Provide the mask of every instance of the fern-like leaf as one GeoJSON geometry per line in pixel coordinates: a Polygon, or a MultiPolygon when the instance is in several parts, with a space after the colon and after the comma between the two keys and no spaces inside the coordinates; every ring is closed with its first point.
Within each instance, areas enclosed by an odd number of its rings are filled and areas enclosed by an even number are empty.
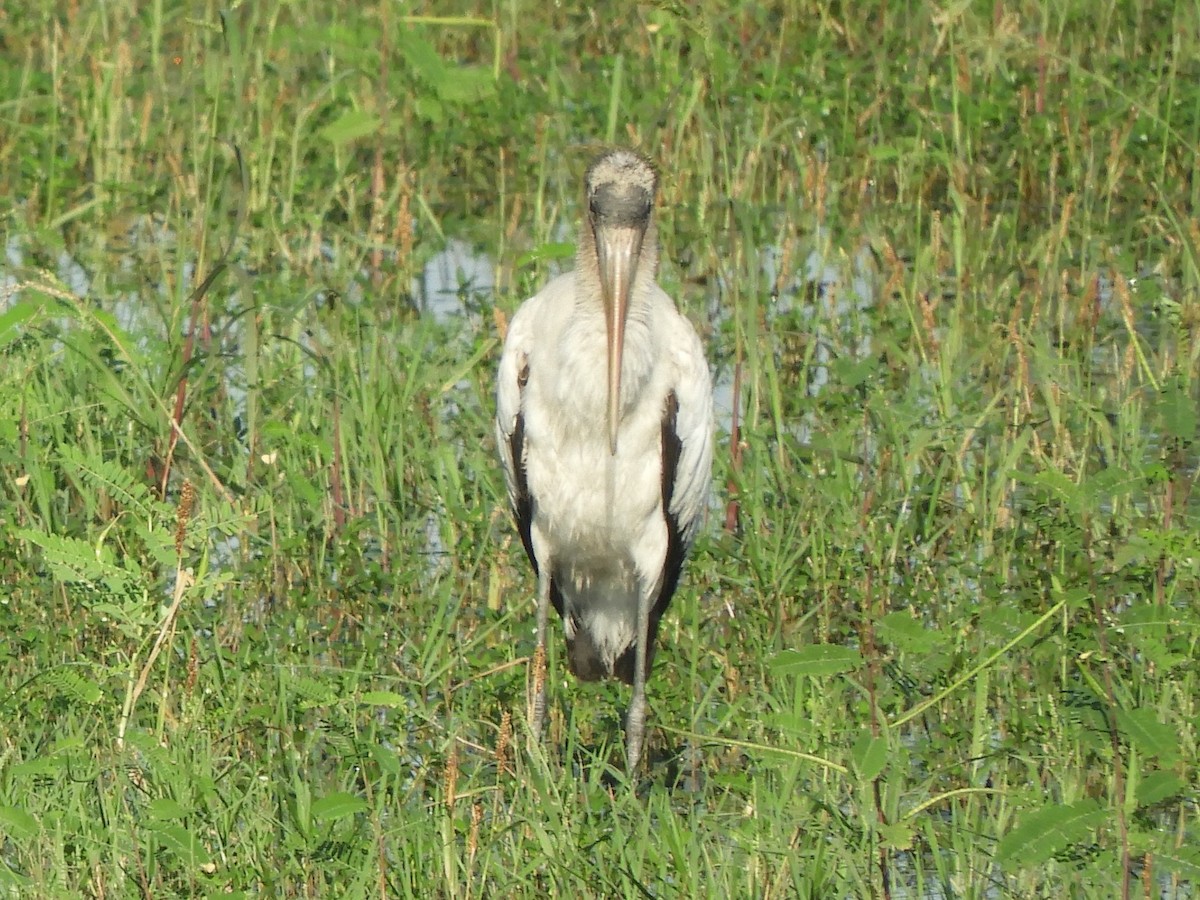
{"type": "Polygon", "coordinates": [[[135,478],[133,474],[115,461],[108,461],[87,455],[75,445],[61,444],[58,448],[58,453],[65,470],[84,484],[105,492],[117,502],[144,517],[163,514],[163,510],[156,509],[157,504],[146,486],[135,478]]]}

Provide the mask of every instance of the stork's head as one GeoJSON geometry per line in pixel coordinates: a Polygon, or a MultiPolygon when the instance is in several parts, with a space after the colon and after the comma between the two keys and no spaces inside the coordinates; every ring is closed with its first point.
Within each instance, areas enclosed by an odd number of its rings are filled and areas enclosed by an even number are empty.
{"type": "Polygon", "coordinates": [[[608,359],[608,383],[607,404],[610,451],[615,455],[620,412],[620,386],[625,325],[631,293],[642,255],[643,243],[650,221],[657,184],[657,175],[651,163],[641,155],[629,150],[613,150],[599,157],[589,168],[586,176],[587,224],[594,242],[599,280],[607,327],[608,359]]]}

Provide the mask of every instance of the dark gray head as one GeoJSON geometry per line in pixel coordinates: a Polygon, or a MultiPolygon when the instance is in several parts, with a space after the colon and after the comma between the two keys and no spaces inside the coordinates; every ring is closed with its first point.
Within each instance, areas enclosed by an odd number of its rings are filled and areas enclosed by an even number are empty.
{"type": "Polygon", "coordinates": [[[657,185],[657,173],[649,160],[634,151],[622,149],[608,152],[596,159],[588,169],[585,180],[588,205],[588,215],[592,226],[645,227],[652,211],[657,185]]]}

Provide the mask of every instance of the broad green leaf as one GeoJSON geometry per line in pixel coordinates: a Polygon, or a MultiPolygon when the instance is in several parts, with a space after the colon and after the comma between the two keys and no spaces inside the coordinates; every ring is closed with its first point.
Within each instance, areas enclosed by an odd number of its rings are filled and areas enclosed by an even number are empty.
{"type": "Polygon", "coordinates": [[[315,52],[327,52],[330,47],[346,52],[358,51],[367,46],[379,46],[381,42],[379,29],[360,19],[355,21],[352,26],[341,22],[323,23],[318,27],[300,27],[288,41],[287,45],[309,49],[315,52]]]}
{"type": "Polygon", "coordinates": [[[888,760],[888,745],[886,739],[872,736],[869,731],[863,731],[850,752],[855,769],[864,780],[871,780],[877,777],[884,769],[888,760]]]}
{"type": "Polygon", "coordinates": [[[206,866],[211,862],[211,858],[204,846],[191,831],[173,822],[158,822],[150,825],[149,830],[158,837],[163,846],[167,849],[189,869],[206,866]]]}
{"type": "Polygon", "coordinates": [[[311,815],[315,820],[329,822],[365,811],[368,807],[366,802],[363,798],[344,792],[336,792],[314,801],[311,806],[311,815]]]}
{"type": "Polygon", "coordinates": [[[910,614],[903,611],[896,611],[886,615],[876,623],[876,636],[881,640],[907,651],[919,653],[927,651],[933,647],[938,636],[910,614]]]}
{"type": "Polygon", "coordinates": [[[1177,795],[1187,788],[1187,784],[1182,779],[1170,772],[1164,771],[1156,771],[1145,776],[1137,785],[1136,796],[1139,806],[1152,805],[1177,795]]]}
{"type": "Polygon", "coordinates": [[[8,769],[9,775],[14,778],[33,778],[45,776],[57,777],[62,775],[68,770],[69,762],[67,756],[56,754],[45,756],[40,756],[24,762],[13,765],[8,769]]]}
{"type": "Polygon", "coordinates": [[[443,122],[445,118],[445,108],[439,97],[431,96],[420,96],[415,103],[415,110],[420,117],[435,125],[443,122]]]}
{"type": "Polygon", "coordinates": [[[370,753],[383,773],[392,776],[400,776],[404,771],[399,758],[394,750],[381,744],[373,744],[370,749],[370,753]]]}
{"type": "Polygon", "coordinates": [[[27,840],[36,837],[40,829],[37,819],[22,808],[10,806],[0,806],[0,833],[14,840],[27,840]]]}
{"type": "Polygon", "coordinates": [[[41,311],[43,304],[40,299],[20,301],[0,314],[0,349],[20,337],[22,333],[20,326],[41,311]]]}
{"type": "Polygon", "coordinates": [[[771,668],[774,673],[782,675],[817,676],[825,676],[852,670],[861,663],[861,655],[857,650],[831,645],[820,644],[805,647],[799,650],[784,650],[777,654],[771,663],[771,668]]]}
{"type": "Polygon", "coordinates": [[[4,863],[0,862],[0,891],[7,891],[4,895],[13,897],[32,896],[30,892],[33,885],[33,880],[11,869],[4,863]]]}
{"type": "Polygon", "coordinates": [[[364,111],[358,110],[347,112],[335,121],[319,130],[320,135],[326,140],[338,146],[344,145],[364,137],[374,134],[380,127],[382,121],[379,117],[364,111]]]}
{"type": "Polygon", "coordinates": [[[1009,606],[997,606],[993,608],[985,608],[980,611],[977,624],[980,634],[987,638],[989,644],[997,645],[1005,643],[1025,631],[1037,618],[1035,614],[1027,613],[1009,606]]]}
{"type": "Polygon", "coordinates": [[[1026,868],[1041,865],[1071,844],[1081,840],[1106,819],[1109,815],[1096,801],[1088,799],[1071,805],[1054,805],[1041,808],[1023,817],[1020,823],[999,841],[995,858],[1002,865],[1017,868],[1026,868]]]}
{"type": "Polygon", "coordinates": [[[1158,412],[1162,420],[1163,430],[1167,436],[1183,440],[1190,440],[1196,438],[1197,424],[1197,411],[1183,384],[1176,378],[1164,385],[1158,404],[1158,412]]]}
{"type": "Polygon", "coordinates": [[[183,806],[173,799],[164,797],[155,799],[149,803],[147,808],[149,813],[153,818],[161,820],[173,820],[186,818],[188,812],[183,806]]]}
{"type": "Polygon", "coordinates": [[[907,820],[894,823],[880,824],[876,827],[885,845],[894,850],[910,850],[913,842],[913,823],[907,820]]]}
{"type": "Polygon", "coordinates": [[[1171,851],[1156,853],[1153,860],[1155,865],[1191,882],[1200,882],[1200,851],[1194,848],[1186,847],[1171,851]]]}
{"type": "Polygon", "coordinates": [[[446,75],[447,66],[433,46],[413,31],[405,31],[398,35],[397,44],[402,56],[419,78],[425,80],[432,85],[437,85],[446,75]]]}
{"type": "Polygon", "coordinates": [[[365,705],[381,706],[391,708],[407,707],[411,701],[399,693],[388,691],[369,691],[363,693],[359,698],[359,702],[365,705]]]}
{"type": "Polygon", "coordinates": [[[836,359],[833,364],[832,369],[837,383],[844,390],[854,388],[879,375],[878,361],[872,357],[868,356],[861,359],[855,359],[847,357],[836,359]]]}
{"type": "Polygon", "coordinates": [[[1176,731],[1168,726],[1159,722],[1153,710],[1145,709],[1128,710],[1118,709],[1116,713],[1117,724],[1122,734],[1147,755],[1157,757],[1162,764],[1169,766],[1179,759],[1179,743],[1176,731]]]}
{"type": "Polygon", "coordinates": [[[486,68],[461,66],[447,69],[434,85],[440,99],[448,103],[466,104],[479,102],[495,95],[497,90],[491,71],[486,68]]]}
{"type": "Polygon", "coordinates": [[[337,693],[331,685],[306,676],[291,674],[287,676],[287,685],[293,691],[304,708],[308,708],[335,704],[338,699],[337,693]]]}

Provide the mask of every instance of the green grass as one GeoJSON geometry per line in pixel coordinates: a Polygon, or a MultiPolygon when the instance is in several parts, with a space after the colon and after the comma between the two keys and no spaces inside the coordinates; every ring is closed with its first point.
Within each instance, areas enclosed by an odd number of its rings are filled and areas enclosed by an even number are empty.
{"type": "Polygon", "coordinates": [[[0,894],[17,897],[128,896],[1197,897],[1200,880],[1200,510],[1196,498],[1200,248],[1200,10],[1185,4],[894,4],[630,5],[610,15],[565,3],[339,7],[321,3],[137,4],[117,1],[0,13],[0,330],[0,894]],[[531,740],[525,709],[535,586],[507,513],[489,425],[501,320],[569,258],[584,165],[603,140],[639,145],[661,164],[662,281],[705,336],[717,376],[739,386],[737,436],[718,435],[715,508],[666,621],[653,681],[649,763],[632,783],[621,770],[623,689],[574,683],[555,638],[547,740],[531,740]],[[446,324],[416,311],[411,284],[453,237],[495,260],[495,296],[463,294],[470,313],[446,324]],[[837,276],[823,291],[806,276],[815,258],[837,276]]]}

